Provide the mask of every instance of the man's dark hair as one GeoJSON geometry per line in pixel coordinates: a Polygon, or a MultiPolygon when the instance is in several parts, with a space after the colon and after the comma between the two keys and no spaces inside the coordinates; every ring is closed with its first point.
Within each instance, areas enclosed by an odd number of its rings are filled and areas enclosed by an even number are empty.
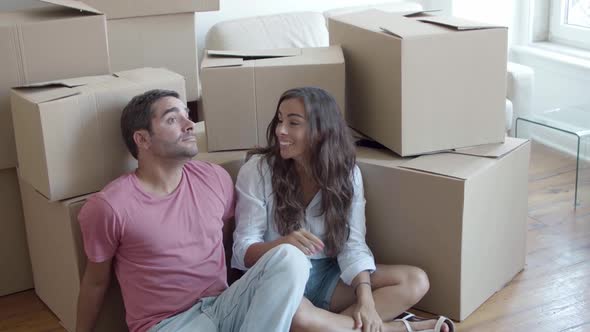
{"type": "Polygon", "coordinates": [[[153,104],[161,98],[166,97],[172,97],[179,98],[179,94],[171,90],[155,89],[146,92],[140,95],[135,96],[126,106],[123,110],[121,117],[121,132],[126,145],[131,154],[137,159],[138,157],[138,149],[136,144],[134,141],[133,136],[136,131],[144,129],[151,133],[152,131],[151,121],[153,114],[153,104]]]}

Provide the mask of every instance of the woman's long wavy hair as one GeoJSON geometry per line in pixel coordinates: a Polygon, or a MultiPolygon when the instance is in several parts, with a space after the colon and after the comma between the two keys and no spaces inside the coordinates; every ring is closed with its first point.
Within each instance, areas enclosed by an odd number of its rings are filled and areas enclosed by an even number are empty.
{"type": "Polygon", "coordinates": [[[283,159],[280,155],[280,147],[275,133],[278,123],[278,110],[281,103],[286,100],[296,98],[303,102],[307,123],[309,172],[321,192],[322,198],[321,212],[325,220],[325,242],[327,253],[333,256],[340,252],[349,235],[348,218],[353,195],[352,173],[356,162],[354,145],[351,134],[333,97],[323,89],[312,87],[290,89],[281,95],[273,118],[266,131],[268,146],[251,151],[248,155],[263,154],[263,161],[267,161],[272,173],[272,186],[275,199],[274,217],[279,234],[284,236],[303,227],[305,209],[299,177],[295,167],[295,161],[291,159],[283,159]]]}

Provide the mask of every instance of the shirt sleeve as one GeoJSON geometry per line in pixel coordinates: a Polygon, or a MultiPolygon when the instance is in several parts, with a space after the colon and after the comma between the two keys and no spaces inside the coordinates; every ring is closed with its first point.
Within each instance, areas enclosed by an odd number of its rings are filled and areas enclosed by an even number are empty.
{"type": "Polygon", "coordinates": [[[112,258],[115,254],[120,242],[121,230],[121,220],[114,211],[110,204],[99,196],[101,194],[96,194],[88,199],[78,215],[78,219],[83,239],[85,252],[89,260],[96,263],[100,263],[112,258]]]}
{"type": "Polygon", "coordinates": [[[357,165],[353,172],[353,183],[354,193],[349,214],[349,226],[350,234],[343,248],[337,257],[338,263],[341,270],[341,278],[344,283],[351,285],[353,279],[361,272],[366,270],[373,272],[376,268],[373,255],[366,243],[365,238],[366,234],[365,213],[365,204],[364,191],[361,172],[357,165]]]}
{"type": "Polygon", "coordinates": [[[215,165],[216,172],[219,179],[223,196],[223,200],[225,205],[224,213],[222,219],[225,222],[229,220],[234,217],[235,209],[235,199],[236,197],[233,182],[228,172],[221,166],[215,165]]]}
{"type": "Polygon", "coordinates": [[[267,202],[264,192],[265,177],[268,176],[268,168],[262,168],[258,166],[265,162],[260,157],[254,156],[240,169],[236,183],[236,193],[237,197],[235,221],[236,221],[236,228],[233,235],[234,239],[232,261],[232,267],[243,270],[247,270],[244,260],[246,252],[249,246],[255,243],[264,242],[264,237],[267,227],[267,210],[266,206],[267,202]]]}

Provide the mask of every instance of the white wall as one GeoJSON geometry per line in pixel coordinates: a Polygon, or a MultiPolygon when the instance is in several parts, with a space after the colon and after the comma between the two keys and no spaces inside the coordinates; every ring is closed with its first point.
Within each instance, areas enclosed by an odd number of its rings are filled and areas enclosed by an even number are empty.
{"type": "Polygon", "coordinates": [[[588,90],[590,83],[590,61],[582,61],[570,56],[561,56],[556,53],[529,46],[532,40],[546,38],[546,30],[544,38],[539,31],[533,31],[534,26],[530,22],[529,11],[538,15],[537,10],[531,10],[532,2],[536,6],[544,5],[548,0],[537,1],[531,0],[452,0],[452,11],[453,15],[490,23],[505,25],[509,27],[511,42],[510,60],[531,67],[535,72],[535,87],[533,105],[534,110],[540,111],[563,106],[586,103],[590,103],[590,94],[588,90]]]}
{"type": "MultiPolygon", "coordinates": [[[[197,22],[198,44],[199,51],[203,49],[206,32],[217,22],[244,17],[265,15],[295,11],[313,11],[322,12],[330,9],[354,6],[359,6],[392,2],[400,2],[401,0],[327,0],[258,0],[254,1],[234,0],[220,0],[220,10],[215,12],[205,12],[197,14],[197,22]]],[[[424,8],[431,9],[440,9],[450,12],[451,4],[452,0],[414,0],[414,2],[420,3],[424,8]]]]}

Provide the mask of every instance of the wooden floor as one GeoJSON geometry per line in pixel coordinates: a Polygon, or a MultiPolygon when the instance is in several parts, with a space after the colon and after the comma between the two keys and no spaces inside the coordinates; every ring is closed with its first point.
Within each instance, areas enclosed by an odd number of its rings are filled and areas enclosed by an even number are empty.
{"type": "MultiPolygon", "coordinates": [[[[571,157],[533,143],[529,180],[529,199],[527,257],[525,270],[503,289],[488,300],[465,321],[457,325],[458,331],[530,332],[575,332],[590,331],[590,167],[584,171],[583,184],[579,190],[582,194],[581,204],[573,210],[575,168],[575,160],[571,157]]],[[[56,318],[35,295],[32,290],[0,298],[0,331],[22,332],[37,331],[65,331],[59,324],[56,318]]]]}

